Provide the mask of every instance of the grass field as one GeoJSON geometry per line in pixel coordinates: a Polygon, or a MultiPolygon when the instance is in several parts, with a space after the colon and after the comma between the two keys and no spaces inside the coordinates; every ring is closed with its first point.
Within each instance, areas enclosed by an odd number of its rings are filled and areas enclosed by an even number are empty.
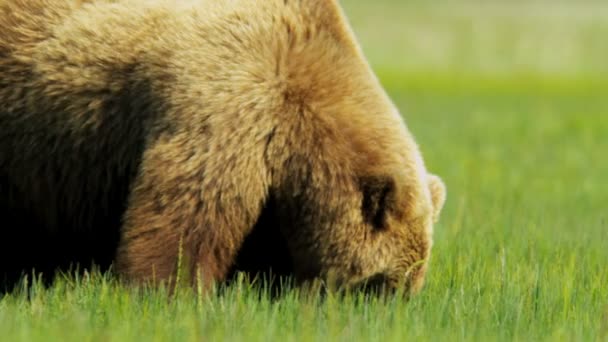
{"type": "Polygon", "coordinates": [[[206,297],[183,293],[174,301],[166,301],[162,293],[147,293],[121,288],[100,275],[85,279],[63,280],[50,289],[33,289],[29,302],[21,292],[0,299],[0,341],[210,340],[238,340],[257,341],[280,340],[371,340],[386,341],[423,340],[521,340],[608,341],[608,102],[608,3],[563,1],[466,2],[455,0],[431,5],[427,2],[394,0],[370,1],[342,0],[369,60],[395,101],[420,144],[429,168],[443,177],[448,187],[448,200],[436,233],[430,272],[423,292],[408,303],[392,298],[362,304],[354,298],[310,298],[291,290],[274,303],[257,287],[235,285],[221,295],[206,297]]]}

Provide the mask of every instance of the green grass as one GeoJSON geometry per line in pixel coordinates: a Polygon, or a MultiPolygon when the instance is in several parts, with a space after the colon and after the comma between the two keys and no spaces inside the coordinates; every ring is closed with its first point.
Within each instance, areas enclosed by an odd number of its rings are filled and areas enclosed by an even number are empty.
{"type": "Polygon", "coordinates": [[[386,341],[423,340],[555,340],[608,341],[608,44],[608,6],[603,2],[538,1],[534,2],[487,2],[483,5],[461,1],[448,1],[431,5],[421,1],[384,0],[379,2],[348,0],[344,4],[367,55],[418,140],[429,168],[443,177],[448,187],[448,200],[435,234],[435,244],[427,284],[422,293],[408,303],[393,298],[362,303],[354,297],[322,300],[291,290],[277,301],[271,301],[258,286],[235,285],[222,294],[207,296],[183,293],[170,302],[162,293],[124,289],[108,278],[95,275],[90,278],[61,280],[50,289],[34,288],[28,301],[25,293],[16,293],[0,300],[0,339],[8,341],[101,340],[371,340],[386,341]]]}

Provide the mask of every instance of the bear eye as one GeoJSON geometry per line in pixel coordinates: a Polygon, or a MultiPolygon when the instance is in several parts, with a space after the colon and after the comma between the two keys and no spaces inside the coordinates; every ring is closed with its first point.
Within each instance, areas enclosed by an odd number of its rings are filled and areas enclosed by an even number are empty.
{"type": "Polygon", "coordinates": [[[386,222],[387,214],[395,188],[394,181],[389,177],[368,177],[361,180],[362,200],[362,208],[361,208],[364,220],[378,230],[383,230],[387,228],[386,222]]]}

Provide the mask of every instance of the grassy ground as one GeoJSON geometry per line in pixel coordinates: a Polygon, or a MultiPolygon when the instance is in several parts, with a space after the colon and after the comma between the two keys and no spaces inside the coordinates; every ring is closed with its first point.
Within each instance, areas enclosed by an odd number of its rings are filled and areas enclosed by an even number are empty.
{"type": "Polygon", "coordinates": [[[608,341],[608,181],[608,138],[608,6],[602,2],[525,1],[472,3],[454,0],[432,5],[421,1],[342,1],[371,62],[405,116],[422,149],[430,169],[443,177],[450,191],[441,223],[436,227],[436,241],[427,285],[422,293],[408,304],[395,299],[358,304],[356,298],[318,300],[291,291],[276,303],[257,295],[259,289],[236,285],[222,295],[206,297],[185,294],[170,303],[159,293],[139,293],[121,288],[103,277],[62,281],[50,289],[33,291],[28,302],[22,293],[0,299],[0,339],[8,341],[25,340],[217,340],[398,340],[557,340],[608,341]]]}

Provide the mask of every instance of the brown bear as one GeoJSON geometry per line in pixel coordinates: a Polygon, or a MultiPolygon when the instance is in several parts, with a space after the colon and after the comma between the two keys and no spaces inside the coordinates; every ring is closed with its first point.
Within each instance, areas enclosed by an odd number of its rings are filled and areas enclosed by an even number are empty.
{"type": "Polygon", "coordinates": [[[174,281],[180,268],[207,286],[223,280],[234,270],[273,267],[292,274],[299,283],[313,279],[330,280],[341,289],[372,281],[390,287],[418,291],[424,280],[432,243],[432,231],[445,200],[445,186],[440,178],[427,172],[415,140],[369,66],[337,0],[153,0],[0,0],[0,210],[3,214],[0,271],[8,279],[29,268],[47,271],[78,261],[113,266],[121,277],[131,282],[174,281]]]}

